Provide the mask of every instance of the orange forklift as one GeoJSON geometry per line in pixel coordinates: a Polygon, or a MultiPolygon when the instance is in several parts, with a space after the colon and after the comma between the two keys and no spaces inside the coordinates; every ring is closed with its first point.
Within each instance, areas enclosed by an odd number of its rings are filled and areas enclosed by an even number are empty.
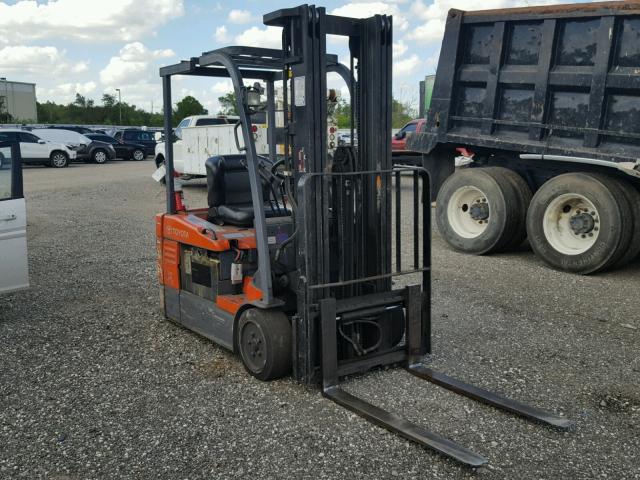
{"type": "Polygon", "coordinates": [[[207,206],[187,210],[173,167],[172,143],[166,142],[166,212],[156,216],[157,247],[162,307],[167,318],[239,354],[247,371],[262,381],[290,375],[301,384],[322,384],[323,395],[380,426],[470,466],[480,466],[486,458],[340,389],[339,378],[387,365],[402,366],[411,374],[463,395],[559,429],[571,428],[569,420],[494,394],[429,369],[419,362],[431,349],[431,235],[429,178],[423,168],[391,166],[392,18],[381,14],[363,19],[327,15],[324,8],[305,5],[265,14],[264,24],[282,28],[282,50],[228,46],[160,69],[164,92],[165,138],[171,138],[172,115],[171,79],[175,75],[231,78],[240,117],[235,129],[238,155],[214,155],[207,160],[207,206]],[[351,107],[350,143],[331,150],[333,133],[327,131],[327,74],[337,74],[349,87],[351,107]],[[327,35],[347,37],[349,48],[349,66],[325,52],[327,35]],[[252,123],[267,115],[269,155],[257,155],[252,123]],[[282,90],[282,110],[276,111],[275,84],[282,90]],[[283,145],[284,156],[275,154],[277,144],[283,145]]]}

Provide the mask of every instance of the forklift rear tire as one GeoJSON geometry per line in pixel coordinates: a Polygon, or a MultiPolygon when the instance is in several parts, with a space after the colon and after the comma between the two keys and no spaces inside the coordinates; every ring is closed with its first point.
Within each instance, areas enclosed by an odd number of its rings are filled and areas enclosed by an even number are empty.
{"type": "Polygon", "coordinates": [[[273,380],[289,374],[291,370],[291,326],[287,317],[284,313],[278,310],[266,310],[258,308],[250,308],[242,313],[237,327],[237,344],[245,368],[251,375],[263,381],[273,380]]]}
{"type": "Polygon", "coordinates": [[[518,192],[515,181],[507,169],[500,167],[462,169],[456,172],[445,181],[438,195],[436,205],[436,220],[439,231],[445,241],[455,250],[467,253],[482,255],[502,251],[513,245],[515,236],[522,241],[522,233],[526,210],[526,199],[518,192]]]}

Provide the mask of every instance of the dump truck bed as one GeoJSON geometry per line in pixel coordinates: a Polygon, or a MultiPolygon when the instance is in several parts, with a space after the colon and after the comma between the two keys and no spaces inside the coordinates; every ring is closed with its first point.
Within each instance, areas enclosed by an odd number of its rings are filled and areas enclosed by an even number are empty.
{"type": "Polygon", "coordinates": [[[451,10],[448,15],[431,105],[426,115],[427,127],[424,132],[413,136],[407,144],[411,150],[430,153],[442,145],[467,146],[530,153],[575,156],[624,162],[640,159],[640,1],[626,2],[608,2],[469,12],[451,10]]]}

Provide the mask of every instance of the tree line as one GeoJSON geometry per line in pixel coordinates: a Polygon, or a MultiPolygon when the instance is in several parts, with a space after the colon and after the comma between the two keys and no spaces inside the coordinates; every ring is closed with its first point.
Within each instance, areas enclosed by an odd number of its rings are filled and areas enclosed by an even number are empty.
{"type": "MultiPolygon", "coordinates": [[[[164,118],[162,112],[151,113],[126,102],[119,103],[114,95],[104,94],[101,100],[101,104],[96,104],[93,100],[76,93],[75,101],[65,105],[52,102],[37,103],[38,123],[64,124],[113,125],[142,125],[156,127],[163,126],[164,118]]],[[[187,116],[208,114],[208,112],[198,100],[192,96],[187,96],[175,104],[173,111],[173,125],[175,126],[187,116]]],[[[409,121],[416,117],[416,113],[411,106],[396,99],[392,99],[392,128],[400,128],[409,121]]],[[[333,115],[339,128],[349,128],[351,112],[350,104],[342,99],[335,107],[333,115]]],[[[218,98],[220,105],[218,114],[229,115],[238,115],[235,94],[231,92],[218,98]]],[[[29,122],[28,120],[12,119],[7,112],[2,115],[2,105],[0,105],[0,123],[10,123],[18,121],[29,122]]]]}
{"type": "MultiPolygon", "coordinates": [[[[101,100],[101,104],[96,104],[94,100],[88,99],[82,95],[76,94],[75,100],[67,105],[59,104],[49,101],[37,104],[38,123],[50,124],[121,125],[162,127],[164,123],[164,117],[162,112],[149,112],[126,102],[119,103],[114,95],[104,94],[101,100]]],[[[207,114],[208,112],[199,101],[192,96],[187,96],[175,104],[173,111],[173,121],[174,127],[187,116],[194,115],[207,114]]]]}

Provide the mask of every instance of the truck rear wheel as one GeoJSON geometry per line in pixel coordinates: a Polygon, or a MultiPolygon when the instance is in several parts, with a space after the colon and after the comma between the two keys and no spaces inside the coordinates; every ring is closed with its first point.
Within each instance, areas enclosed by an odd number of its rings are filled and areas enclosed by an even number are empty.
{"type": "Polygon", "coordinates": [[[524,223],[528,198],[526,191],[522,194],[517,186],[519,182],[514,178],[515,173],[501,167],[473,168],[460,170],[447,179],[438,193],[436,211],[436,221],[440,232],[445,241],[454,249],[465,253],[486,254],[507,249],[524,240],[524,223]]]}
{"type": "Polygon", "coordinates": [[[633,224],[629,202],[616,180],[605,175],[586,173],[570,173],[555,177],[545,183],[534,195],[527,216],[527,230],[530,243],[535,253],[550,266],[557,269],[582,274],[595,273],[615,264],[627,250],[631,241],[633,224]]]}
{"type": "Polygon", "coordinates": [[[251,308],[242,312],[237,329],[237,344],[245,368],[253,376],[264,381],[280,378],[288,374],[291,370],[292,363],[291,356],[291,326],[285,314],[277,310],[265,310],[258,308],[251,308]]]}
{"type": "Polygon", "coordinates": [[[633,224],[630,242],[626,250],[622,251],[620,257],[613,266],[613,268],[620,268],[637,258],[640,253],[640,192],[627,181],[623,179],[614,178],[613,180],[618,184],[627,200],[631,211],[630,218],[633,224]]]}

